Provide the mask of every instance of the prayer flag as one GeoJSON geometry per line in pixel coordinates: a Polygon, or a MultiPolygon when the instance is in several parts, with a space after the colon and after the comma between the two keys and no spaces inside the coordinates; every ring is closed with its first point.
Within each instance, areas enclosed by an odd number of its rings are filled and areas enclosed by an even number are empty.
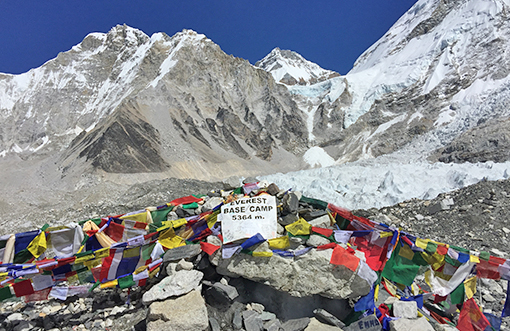
{"type": "Polygon", "coordinates": [[[359,258],[354,255],[347,252],[344,248],[339,245],[338,245],[334,248],[330,261],[330,263],[336,265],[342,265],[346,267],[352,271],[355,272],[359,264],[360,260],[359,258]]]}
{"type": "Polygon", "coordinates": [[[366,296],[362,297],[358,300],[354,306],[354,311],[359,312],[368,310],[372,310],[376,308],[375,306],[374,299],[374,288],[372,287],[370,291],[366,296]]]}
{"type": "Polygon", "coordinates": [[[201,249],[210,256],[216,252],[220,247],[221,246],[214,245],[210,243],[204,242],[200,242],[201,249]]]}
{"type": "Polygon", "coordinates": [[[464,283],[465,294],[468,299],[471,299],[474,295],[476,292],[476,284],[477,278],[478,277],[474,276],[470,278],[465,280],[463,283],[464,283]]]}
{"type": "Polygon", "coordinates": [[[19,282],[15,282],[12,286],[14,290],[16,297],[19,297],[32,294],[34,293],[34,291],[31,280],[27,279],[28,280],[23,280],[19,282]]]}
{"type": "Polygon", "coordinates": [[[478,331],[485,330],[486,327],[490,325],[487,319],[482,313],[480,309],[473,298],[467,300],[464,304],[460,313],[458,322],[457,327],[460,331],[478,331]]]}
{"type": "Polygon", "coordinates": [[[278,237],[273,239],[269,239],[268,242],[270,247],[276,249],[283,250],[287,249],[290,245],[290,241],[288,236],[286,235],[287,236],[278,237]]]}
{"type": "Polygon", "coordinates": [[[35,257],[37,258],[44,253],[47,247],[46,240],[46,236],[45,232],[41,231],[30,243],[27,248],[30,253],[35,257]]]}
{"type": "Polygon", "coordinates": [[[314,232],[322,235],[326,237],[330,237],[333,233],[333,230],[329,229],[322,228],[318,227],[313,227],[312,225],[312,232],[314,232]]]}
{"type": "Polygon", "coordinates": [[[311,225],[302,218],[299,219],[299,220],[293,223],[286,226],[285,227],[286,230],[290,233],[295,236],[302,235],[309,235],[311,231],[311,225]]]}

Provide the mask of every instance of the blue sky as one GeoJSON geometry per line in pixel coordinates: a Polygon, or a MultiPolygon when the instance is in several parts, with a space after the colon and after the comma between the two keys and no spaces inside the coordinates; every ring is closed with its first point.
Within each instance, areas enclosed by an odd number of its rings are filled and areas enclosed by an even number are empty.
{"type": "Polygon", "coordinates": [[[312,1],[254,0],[188,0],[184,1],[126,0],[121,1],[115,0],[100,1],[92,0],[32,0],[16,1],[0,0],[0,72],[18,74],[39,66],[79,43],[89,32],[107,32],[117,24],[125,24],[140,29],[150,36],[156,32],[165,32],[170,36],[184,29],[192,29],[207,36],[220,46],[226,53],[249,60],[253,64],[265,56],[275,47],[293,50],[323,67],[344,74],[348,72],[359,55],[377,40],[414,4],[416,0],[316,0],[312,1]]]}

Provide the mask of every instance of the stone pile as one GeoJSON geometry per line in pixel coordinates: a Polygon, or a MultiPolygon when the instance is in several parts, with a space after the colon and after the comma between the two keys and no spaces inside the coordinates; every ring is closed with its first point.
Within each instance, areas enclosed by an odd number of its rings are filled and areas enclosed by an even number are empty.
{"type": "MultiPolygon", "coordinates": [[[[330,265],[331,249],[320,250],[316,248],[330,242],[324,237],[312,234],[307,241],[300,237],[291,237],[290,252],[308,250],[306,254],[286,258],[276,254],[269,257],[260,257],[239,253],[228,259],[221,257],[221,249],[210,255],[202,251],[199,245],[185,245],[165,252],[158,276],[149,280],[147,286],[121,290],[117,288],[96,289],[91,293],[70,297],[63,301],[53,299],[26,303],[19,297],[0,302],[0,330],[107,330],[111,331],[132,330],[207,330],[211,331],[228,330],[263,331],[382,330],[380,323],[373,315],[358,319],[350,320],[355,314],[353,304],[370,290],[370,284],[355,273],[342,266],[330,265]]],[[[298,192],[283,192],[272,183],[266,188],[267,192],[277,197],[279,206],[278,233],[284,235],[286,226],[302,217],[315,227],[334,229],[327,213],[313,204],[304,202],[298,192]]],[[[377,305],[384,303],[392,308],[392,315],[399,318],[390,322],[390,328],[397,331],[428,330],[451,330],[448,326],[438,324],[418,315],[424,311],[418,309],[415,302],[400,302],[381,288],[377,305]]],[[[506,281],[481,279],[476,297],[485,311],[500,314],[505,298],[506,281]]],[[[169,220],[198,214],[212,208],[222,200],[222,193],[210,192],[204,204],[195,210],[178,208],[168,216],[169,220]]],[[[429,203],[426,210],[433,215],[456,208],[457,194],[443,196],[429,203]]],[[[377,212],[372,219],[379,217],[387,224],[398,224],[397,211],[417,202],[407,203],[377,212]]],[[[267,241],[248,248],[254,252],[269,252],[267,241]]],[[[221,246],[221,242],[214,234],[206,237],[206,242],[221,246]]],[[[427,308],[433,307],[432,297],[427,297],[427,308]]],[[[493,194],[486,199],[494,201],[500,194],[493,194]]],[[[501,330],[507,329],[508,322],[504,320],[501,330]]],[[[373,210],[358,212],[369,214],[373,210]]]]}

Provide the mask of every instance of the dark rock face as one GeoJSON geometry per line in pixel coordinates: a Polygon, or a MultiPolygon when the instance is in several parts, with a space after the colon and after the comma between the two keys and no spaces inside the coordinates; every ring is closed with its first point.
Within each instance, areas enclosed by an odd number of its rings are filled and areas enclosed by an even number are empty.
{"type": "Polygon", "coordinates": [[[100,169],[107,172],[120,173],[157,172],[163,171],[170,166],[160,157],[160,139],[159,132],[151,125],[139,117],[128,111],[119,110],[110,120],[81,137],[81,139],[75,139],[70,146],[71,150],[76,150],[80,158],[83,158],[90,162],[96,169],[100,169]]]}
{"type": "Polygon", "coordinates": [[[494,120],[484,123],[465,132],[456,138],[449,144],[435,153],[431,158],[433,160],[447,163],[480,162],[494,161],[495,162],[505,162],[510,160],[510,119],[502,120],[494,120]]]}

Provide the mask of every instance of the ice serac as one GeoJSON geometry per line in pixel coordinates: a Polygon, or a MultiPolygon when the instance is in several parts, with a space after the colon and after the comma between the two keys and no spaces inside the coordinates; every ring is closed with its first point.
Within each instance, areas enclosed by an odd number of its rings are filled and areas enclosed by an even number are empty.
{"type": "Polygon", "coordinates": [[[308,139],[304,121],[288,89],[275,82],[270,74],[253,66],[246,61],[226,54],[219,47],[205,36],[190,30],[184,30],[171,37],[163,33],[157,33],[150,37],[136,29],[124,25],[115,27],[107,33],[91,33],[79,44],[39,67],[21,75],[0,75],[0,116],[5,124],[0,130],[0,152],[2,156],[17,155],[27,158],[55,153],[59,154],[60,168],[69,171],[74,168],[99,170],[109,173],[162,173],[177,177],[219,178],[237,173],[248,174],[257,169],[296,169],[300,166],[299,155],[307,149],[308,139]]]}

